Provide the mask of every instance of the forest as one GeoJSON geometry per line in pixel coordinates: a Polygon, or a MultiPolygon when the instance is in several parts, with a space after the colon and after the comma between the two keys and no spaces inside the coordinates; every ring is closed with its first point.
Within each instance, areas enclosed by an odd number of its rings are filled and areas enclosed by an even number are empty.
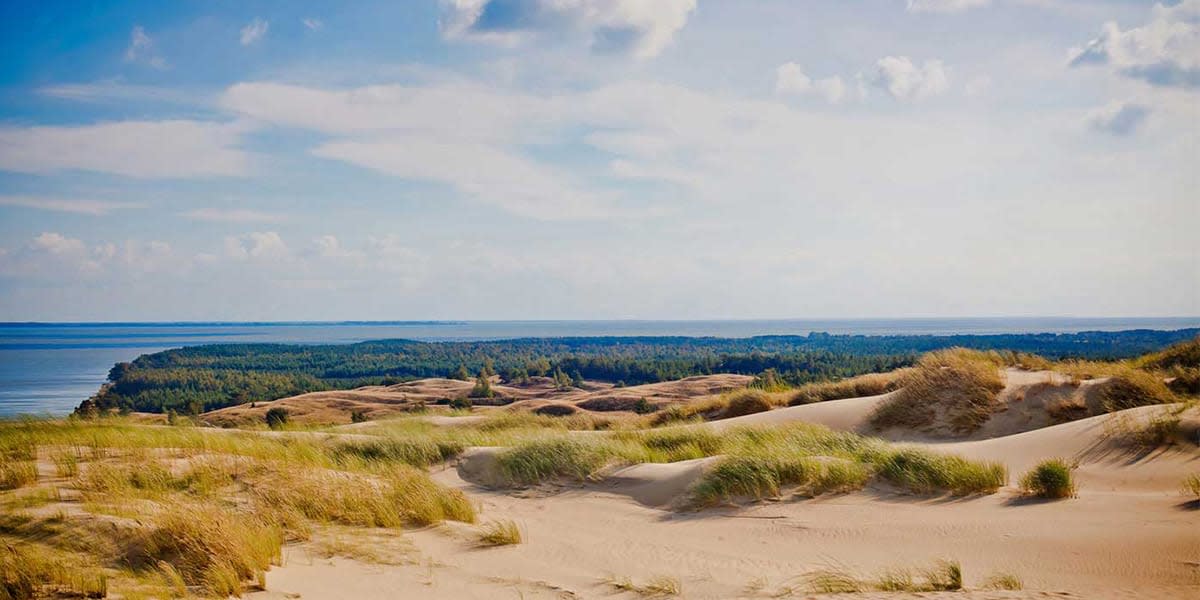
{"type": "Polygon", "coordinates": [[[221,344],[193,346],[139,356],[131,362],[118,363],[110,370],[107,382],[76,411],[82,413],[121,411],[196,413],[248,402],[267,401],[300,393],[394,383],[426,377],[463,377],[488,369],[507,381],[565,373],[571,378],[635,385],[716,373],[761,374],[771,369],[786,384],[794,385],[889,370],[911,364],[919,354],[940,348],[957,347],[1039,354],[1048,358],[1122,359],[1157,350],[1198,336],[1200,328],[1172,331],[1144,330],[1050,334],[862,336],[815,333],[804,336],[764,336],[745,338],[634,337],[531,338],[487,341],[426,342],[409,340],[385,340],[333,345],[256,344],[221,344]]]}

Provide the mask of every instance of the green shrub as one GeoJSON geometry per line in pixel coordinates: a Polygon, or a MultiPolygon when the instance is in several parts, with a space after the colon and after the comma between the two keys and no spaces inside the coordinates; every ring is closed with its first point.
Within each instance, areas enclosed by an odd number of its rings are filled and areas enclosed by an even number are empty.
{"type": "Polygon", "coordinates": [[[290,416],[288,411],[282,407],[273,407],[268,410],[265,415],[266,424],[272,429],[280,429],[288,424],[290,416]]]}
{"type": "Polygon", "coordinates": [[[1043,461],[1021,477],[1021,490],[1028,495],[1051,499],[1069,498],[1075,496],[1076,488],[1072,472],[1075,467],[1059,457],[1043,461]]]}

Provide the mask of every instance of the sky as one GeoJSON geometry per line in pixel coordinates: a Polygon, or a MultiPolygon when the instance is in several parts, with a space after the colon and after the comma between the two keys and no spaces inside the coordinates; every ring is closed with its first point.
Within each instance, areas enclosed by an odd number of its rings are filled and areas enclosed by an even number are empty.
{"type": "Polygon", "coordinates": [[[1200,306],[1200,0],[1160,3],[1127,0],[416,0],[404,2],[182,1],[172,2],[5,2],[0,5],[0,321],[456,319],[639,319],[1026,316],[1197,316],[1200,306]]]}

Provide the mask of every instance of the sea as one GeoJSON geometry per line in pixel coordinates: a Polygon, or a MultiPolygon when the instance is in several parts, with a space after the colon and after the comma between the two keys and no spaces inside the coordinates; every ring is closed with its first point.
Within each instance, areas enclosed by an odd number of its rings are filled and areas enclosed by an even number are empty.
{"type": "Polygon", "coordinates": [[[271,343],[321,344],[400,338],[427,341],[456,341],[542,337],[597,336],[707,336],[736,338],[760,335],[805,335],[812,332],[871,335],[928,335],[1030,333],[1063,333],[1141,329],[1170,330],[1200,326],[1200,318],[975,318],[724,320],[674,321],[636,320],[602,321],[507,321],[259,322],[47,323],[0,323],[0,418],[18,415],[64,415],[97,390],[115,363],[132,360],[141,355],[178,347],[216,343],[271,343]]]}

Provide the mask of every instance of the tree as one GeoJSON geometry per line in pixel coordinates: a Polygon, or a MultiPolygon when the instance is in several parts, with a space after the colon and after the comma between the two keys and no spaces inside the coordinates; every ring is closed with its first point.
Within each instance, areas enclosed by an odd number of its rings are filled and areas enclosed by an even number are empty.
{"type": "Polygon", "coordinates": [[[582,389],[584,385],[584,380],[582,376],[578,370],[574,370],[571,375],[571,386],[582,389]]]}
{"type": "Polygon", "coordinates": [[[284,407],[273,407],[267,411],[265,418],[267,425],[272,429],[280,429],[289,422],[289,413],[284,407]]]}
{"type": "Polygon", "coordinates": [[[572,388],[572,383],[571,378],[564,373],[560,368],[556,368],[553,377],[557,390],[566,390],[572,388]]]}
{"type": "Polygon", "coordinates": [[[529,379],[529,373],[523,368],[515,367],[506,370],[503,376],[503,379],[506,383],[518,385],[527,383],[529,379]]]}
{"type": "Polygon", "coordinates": [[[470,375],[465,365],[460,365],[456,371],[451,374],[450,378],[463,381],[467,381],[470,379],[470,375]]]}
{"type": "Polygon", "coordinates": [[[475,384],[470,393],[470,397],[475,398],[489,398],[493,397],[494,393],[490,386],[490,382],[485,371],[481,370],[479,374],[476,378],[475,384]]]}

